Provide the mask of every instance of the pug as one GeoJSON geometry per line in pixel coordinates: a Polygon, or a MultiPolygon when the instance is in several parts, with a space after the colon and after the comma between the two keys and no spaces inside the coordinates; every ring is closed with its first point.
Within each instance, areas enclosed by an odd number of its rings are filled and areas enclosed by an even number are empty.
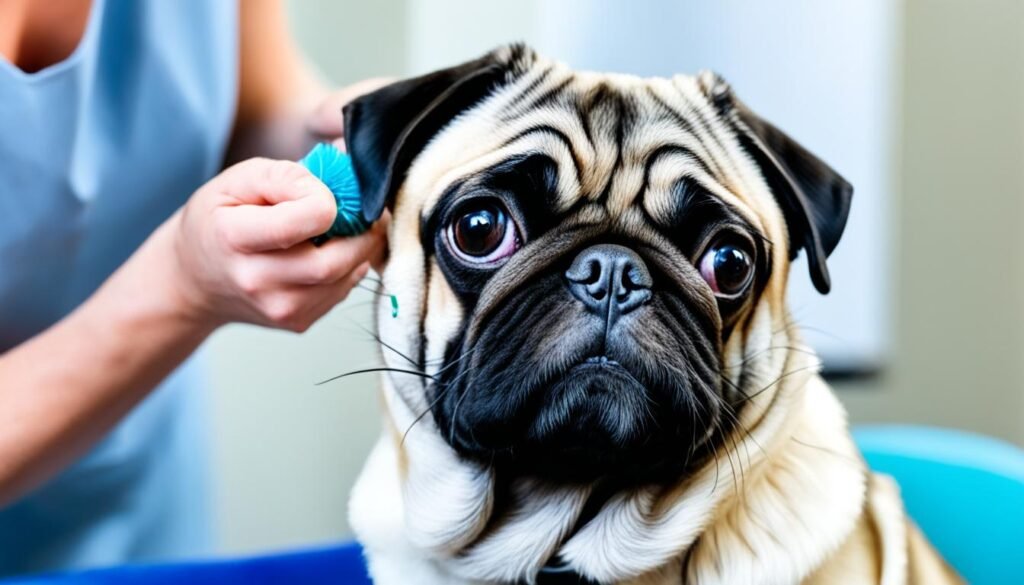
{"type": "Polygon", "coordinates": [[[375,320],[386,369],[382,377],[385,428],[352,492],[350,522],[365,548],[371,574],[379,584],[580,583],[651,585],[690,583],[950,583],[960,581],[907,518],[893,480],[869,472],[849,433],[844,410],[818,374],[818,362],[795,329],[785,302],[790,263],[803,252],[816,290],[826,294],[831,287],[826,259],[840,242],[853,190],[837,172],[745,106],[720,77],[708,72],[665,79],[575,71],[515,44],[456,67],[395,83],[356,100],[344,109],[346,143],[353,157],[367,221],[391,209],[390,255],[380,289],[398,299],[398,313],[384,297],[375,320]]]}

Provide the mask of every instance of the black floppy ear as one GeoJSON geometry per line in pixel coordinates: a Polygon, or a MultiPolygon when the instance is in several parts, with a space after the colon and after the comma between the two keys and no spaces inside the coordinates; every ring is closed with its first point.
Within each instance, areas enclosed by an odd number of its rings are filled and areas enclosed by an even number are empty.
{"type": "Polygon", "coordinates": [[[535,54],[523,45],[513,45],[495,50],[478,59],[450,68],[394,83],[358,98],[343,108],[346,147],[351,157],[362,195],[362,211],[366,221],[375,221],[393,200],[413,160],[433,137],[459,114],[472,107],[513,76],[516,71],[528,67],[535,54]]]}
{"type": "Polygon", "coordinates": [[[806,250],[811,279],[817,290],[826,295],[831,286],[826,259],[836,247],[844,230],[849,213],[853,190],[852,185],[825,163],[780,130],[755,114],[734,96],[727,83],[715,74],[702,74],[701,82],[709,98],[723,116],[734,128],[742,146],[756,162],[784,214],[789,234],[792,260],[800,248],[806,250]]]}

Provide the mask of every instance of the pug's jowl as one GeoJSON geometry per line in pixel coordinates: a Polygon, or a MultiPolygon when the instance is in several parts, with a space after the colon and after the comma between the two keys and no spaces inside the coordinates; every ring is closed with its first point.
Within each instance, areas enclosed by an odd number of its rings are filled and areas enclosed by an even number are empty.
{"type": "Polygon", "coordinates": [[[372,220],[391,207],[390,255],[381,286],[401,302],[397,318],[383,299],[376,321],[387,371],[382,378],[386,428],[368,461],[350,500],[351,518],[377,583],[632,583],[939,583],[959,580],[905,517],[895,484],[868,472],[848,433],[844,411],[817,373],[817,359],[800,341],[784,304],[790,261],[803,252],[819,292],[831,287],[826,260],[842,237],[853,189],[837,172],[748,109],[721,79],[710,73],[668,79],[574,71],[515,44],[454,68],[393,84],[356,100],[345,109],[345,135],[363,191],[363,213],[372,220]]]}

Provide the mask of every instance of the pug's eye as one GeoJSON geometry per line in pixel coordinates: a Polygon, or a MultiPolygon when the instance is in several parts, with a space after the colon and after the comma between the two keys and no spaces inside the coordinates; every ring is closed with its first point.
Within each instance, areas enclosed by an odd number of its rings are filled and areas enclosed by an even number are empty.
{"type": "Polygon", "coordinates": [[[466,262],[476,264],[491,264],[496,263],[512,255],[519,248],[519,240],[515,224],[508,213],[500,203],[492,200],[470,202],[461,207],[456,213],[448,229],[449,244],[455,255],[466,262]]]}
{"type": "Polygon", "coordinates": [[[711,246],[704,254],[700,261],[699,268],[701,274],[716,296],[728,298],[735,297],[744,291],[751,282],[753,275],[753,263],[751,255],[745,248],[735,242],[725,241],[711,246]]]}

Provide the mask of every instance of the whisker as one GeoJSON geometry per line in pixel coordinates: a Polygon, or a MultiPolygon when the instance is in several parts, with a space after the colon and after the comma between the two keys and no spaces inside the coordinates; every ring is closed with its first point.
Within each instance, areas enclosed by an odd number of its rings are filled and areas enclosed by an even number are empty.
{"type": "Polygon", "coordinates": [[[431,412],[433,408],[441,399],[449,387],[446,385],[437,395],[433,401],[414,419],[403,433],[400,445],[404,445],[407,437],[416,424],[422,420],[425,416],[431,412]]]}
{"type": "Polygon", "coordinates": [[[855,465],[859,468],[863,465],[861,461],[830,448],[811,444],[803,441],[791,435],[790,439],[799,444],[810,448],[819,450],[837,457],[855,465]]]}
{"type": "MultiPolygon", "coordinates": [[[[474,351],[476,347],[465,350],[459,357],[452,360],[452,362],[441,368],[433,377],[436,386],[441,386],[440,390],[434,398],[420,414],[412,421],[407,429],[403,433],[403,437],[399,444],[403,444],[406,438],[416,424],[421,421],[456,383],[464,376],[468,373],[468,370],[463,371],[448,382],[442,382],[437,379],[443,372],[455,365],[474,351]]],[[[456,410],[459,407],[457,403],[456,410]]]]}
{"type": "Polygon", "coordinates": [[[773,336],[782,332],[790,332],[795,330],[808,331],[820,334],[840,343],[850,343],[847,339],[821,328],[800,323],[798,320],[791,318],[786,320],[781,328],[772,332],[773,336]]]}
{"type": "Polygon", "coordinates": [[[746,399],[749,398],[745,392],[736,382],[732,380],[728,377],[722,373],[721,380],[746,399]]]}
{"type": "Polygon", "coordinates": [[[451,422],[450,420],[449,441],[450,443],[454,444],[454,440],[455,428],[459,408],[469,393],[467,392],[462,395],[456,403],[453,412],[451,422]]]}
{"type": "Polygon", "coordinates": [[[756,397],[784,379],[792,375],[805,371],[817,369],[821,366],[820,362],[802,367],[783,373],[767,385],[754,393],[750,395],[746,395],[743,399],[739,401],[741,403],[756,397]]]}
{"type": "Polygon", "coordinates": [[[813,351],[802,347],[782,345],[783,346],[770,346],[756,352],[748,356],[740,362],[726,366],[730,369],[746,365],[751,361],[764,354],[770,351],[785,350],[815,357],[818,355],[813,351]]]}
{"type": "Polygon", "coordinates": [[[369,292],[372,294],[383,297],[391,297],[392,295],[386,293],[378,290],[374,288],[364,285],[361,282],[356,284],[356,287],[369,292]]]}
{"type": "Polygon", "coordinates": [[[379,344],[383,347],[393,352],[404,359],[412,365],[414,366],[418,366],[415,360],[400,351],[391,345],[383,341],[383,340],[378,334],[359,324],[357,324],[362,330],[368,334],[379,344]]]}
{"type": "Polygon", "coordinates": [[[347,377],[360,374],[379,372],[388,372],[412,375],[433,380],[433,376],[428,375],[418,371],[407,370],[387,367],[377,367],[373,368],[369,368],[352,371],[337,375],[316,383],[315,385],[318,386],[347,377]]]}

